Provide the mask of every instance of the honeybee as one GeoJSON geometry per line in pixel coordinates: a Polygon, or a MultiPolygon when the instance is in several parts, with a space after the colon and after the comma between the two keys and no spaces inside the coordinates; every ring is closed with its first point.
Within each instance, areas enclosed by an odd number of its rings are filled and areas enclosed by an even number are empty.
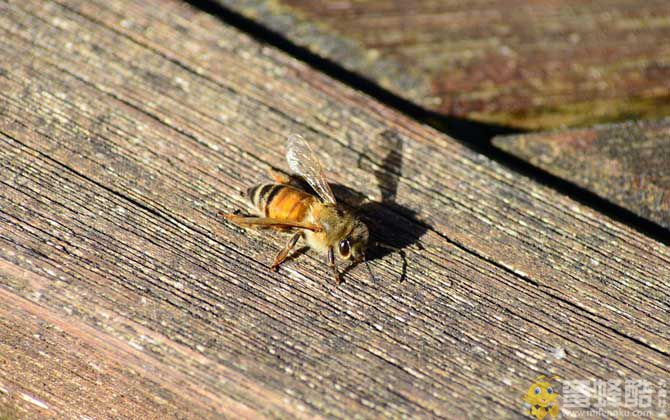
{"type": "Polygon", "coordinates": [[[364,261],[369,238],[369,228],[350,211],[338,204],[326,178],[321,164],[309,145],[301,135],[293,134],[287,140],[286,160],[291,171],[305,180],[317,195],[313,195],[287,177],[273,173],[274,183],[261,184],[247,189],[247,196],[251,208],[255,216],[219,213],[228,220],[243,227],[266,227],[290,233],[290,238],[287,243],[274,259],[271,269],[276,271],[302,237],[310,248],[326,256],[327,264],[331,267],[336,284],[340,284],[343,280],[336,266],[336,256],[344,260],[351,261],[353,265],[364,261]]]}

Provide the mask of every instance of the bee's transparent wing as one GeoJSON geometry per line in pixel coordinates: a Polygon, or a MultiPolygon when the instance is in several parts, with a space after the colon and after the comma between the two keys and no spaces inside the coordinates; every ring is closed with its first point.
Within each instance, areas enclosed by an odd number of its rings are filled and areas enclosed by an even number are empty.
{"type": "Polygon", "coordinates": [[[309,145],[303,137],[297,134],[293,134],[288,137],[286,157],[289,166],[292,172],[304,178],[325,203],[335,204],[336,200],[332,191],[325,177],[321,164],[309,145]]]}

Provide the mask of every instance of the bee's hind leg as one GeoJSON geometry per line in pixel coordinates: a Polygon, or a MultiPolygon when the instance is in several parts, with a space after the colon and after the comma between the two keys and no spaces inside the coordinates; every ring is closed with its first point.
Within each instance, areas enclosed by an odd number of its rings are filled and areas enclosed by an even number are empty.
{"type": "Polygon", "coordinates": [[[279,266],[287,257],[289,253],[293,248],[302,235],[303,233],[299,232],[294,234],[289,240],[285,247],[278,253],[270,269],[274,271],[278,270],[279,266]]]}
{"type": "Polygon", "coordinates": [[[244,216],[226,213],[220,210],[218,214],[233,223],[243,227],[269,227],[279,229],[301,229],[319,232],[324,229],[320,226],[313,223],[264,217],[244,216]]]}

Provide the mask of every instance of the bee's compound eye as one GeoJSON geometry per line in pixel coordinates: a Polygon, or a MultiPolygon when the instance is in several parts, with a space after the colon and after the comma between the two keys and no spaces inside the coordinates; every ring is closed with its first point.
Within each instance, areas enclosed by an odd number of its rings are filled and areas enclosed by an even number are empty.
{"type": "Polygon", "coordinates": [[[350,245],[349,240],[343,240],[339,242],[339,252],[342,257],[346,258],[349,256],[350,252],[350,245]]]}
{"type": "Polygon", "coordinates": [[[540,387],[536,387],[534,391],[535,394],[538,395],[542,392],[541,391],[540,387]]]}

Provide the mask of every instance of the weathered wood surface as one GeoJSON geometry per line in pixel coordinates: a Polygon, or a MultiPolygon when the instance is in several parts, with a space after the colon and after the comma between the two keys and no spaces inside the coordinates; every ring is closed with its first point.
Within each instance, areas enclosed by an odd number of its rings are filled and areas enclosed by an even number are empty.
{"type": "Polygon", "coordinates": [[[0,369],[1,398],[22,416],[92,414],[117,405],[108,395],[119,395],[120,412],[140,405],[146,415],[310,417],[508,417],[521,415],[521,395],[536,375],[548,372],[566,378],[667,378],[670,368],[670,250],[665,246],[514,173],[433,130],[403,116],[220,23],[217,19],[175,1],[15,1],[0,3],[0,168],[0,247],[3,314],[19,324],[2,328],[2,341],[14,350],[5,356],[17,369],[0,369]],[[397,254],[380,255],[372,264],[379,281],[373,282],[362,267],[351,270],[341,288],[328,284],[329,272],[321,258],[308,253],[288,263],[278,274],[267,271],[268,264],[282,243],[262,232],[245,232],[216,218],[215,212],[244,207],[240,191],[264,178],[266,168],[284,168],[283,143],[290,132],[302,132],[314,142],[334,181],[384,205],[369,205],[381,226],[381,239],[404,245],[409,257],[404,282],[398,282],[404,268],[397,254]],[[84,399],[67,394],[87,375],[90,360],[105,372],[84,399]],[[43,375],[24,383],[23,370],[43,370],[43,375]],[[49,408],[27,403],[20,396],[25,393],[49,408]],[[70,348],[81,349],[84,357],[67,357],[70,348]],[[389,143],[401,148],[394,154],[387,149],[389,143]],[[21,347],[37,351],[22,357],[21,347]]]}
{"type": "MultiPolygon", "coordinates": [[[[232,414],[249,415],[249,410],[232,400],[218,395],[213,399],[200,384],[191,381],[181,372],[169,369],[146,354],[141,346],[134,342],[112,337],[84,323],[70,311],[59,313],[2,288],[0,292],[0,358],[3,370],[0,397],[0,418],[51,417],[55,415],[60,417],[79,418],[84,414],[92,418],[154,418],[162,416],[181,417],[186,412],[199,416],[206,416],[216,409],[232,414]]],[[[0,261],[0,273],[4,285],[28,286],[35,295],[48,286],[52,280],[16,266],[6,261],[0,261]]],[[[130,321],[126,326],[136,331],[144,331],[146,339],[161,341],[160,334],[148,331],[130,321]]],[[[203,359],[188,348],[174,346],[180,353],[173,356],[198,360],[203,359]]]]}
{"type": "Polygon", "coordinates": [[[670,229],[670,118],[657,121],[632,122],[556,132],[495,137],[493,144],[557,176],[575,183],[643,217],[670,229]]]}
{"type": "Polygon", "coordinates": [[[549,128],[564,125],[586,125],[630,118],[670,115],[670,50],[667,40],[670,36],[670,3],[666,0],[639,1],[633,0],[566,1],[534,0],[437,1],[433,0],[406,1],[356,0],[317,2],[307,0],[216,0],[221,4],[282,34],[295,43],[373,80],[396,94],[442,114],[531,129],[549,128]]]}

